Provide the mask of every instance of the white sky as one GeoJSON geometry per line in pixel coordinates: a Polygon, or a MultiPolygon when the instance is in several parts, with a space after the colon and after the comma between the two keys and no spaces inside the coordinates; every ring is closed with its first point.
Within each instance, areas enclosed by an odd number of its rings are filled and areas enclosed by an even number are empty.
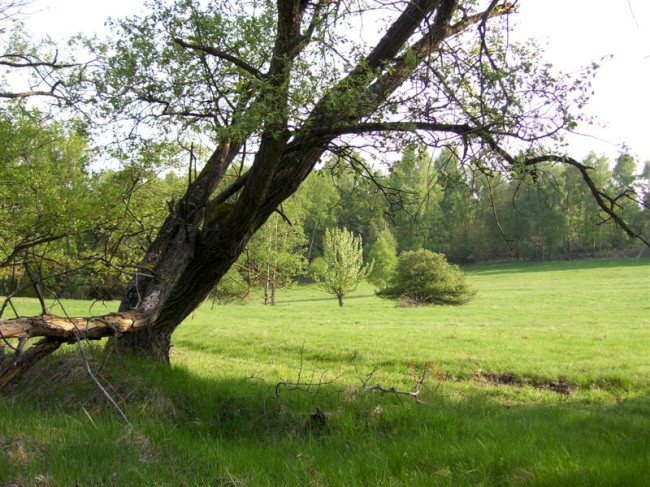
{"type": "MultiPolygon", "coordinates": [[[[620,153],[622,144],[626,144],[641,161],[650,160],[650,16],[650,0],[519,0],[519,13],[510,17],[514,29],[511,39],[535,38],[546,48],[546,60],[563,71],[572,72],[596,60],[602,66],[594,83],[595,94],[586,110],[587,114],[598,116],[599,126],[582,126],[582,132],[590,135],[570,139],[570,150],[575,157],[582,158],[590,151],[606,155],[613,159],[620,153]],[[603,57],[612,55],[614,59],[599,62],[603,57]]],[[[144,0],[35,0],[30,9],[34,13],[26,19],[28,29],[38,36],[49,35],[56,40],[62,40],[78,32],[102,34],[106,17],[117,17],[142,12],[144,0]]]]}

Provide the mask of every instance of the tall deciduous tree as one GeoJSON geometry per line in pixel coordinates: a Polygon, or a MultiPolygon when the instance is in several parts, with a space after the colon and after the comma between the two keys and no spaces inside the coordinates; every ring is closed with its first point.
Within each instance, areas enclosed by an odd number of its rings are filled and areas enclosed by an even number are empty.
{"type": "Polygon", "coordinates": [[[455,139],[466,155],[485,171],[530,170],[543,161],[576,166],[602,210],[632,234],[606,193],[591,183],[589,169],[564,153],[551,154],[543,143],[575,127],[580,115],[572,112],[573,102],[583,103],[589,89],[586,81],[558,77],[536,59],[534,48],[507,43],[508,16],[516,12],[516,4],[494,0],[417,0],[398,2],[285,0],[202,2],[198,0],[152,1],[150,15],[117,22],[113,41],[97,49],[99,72],[78,94],[93,104],[92,113],[120,122],[133,121],[148,128],[128,132],[150,138],[170,136],[184,144],[200,133],[212,150],[195,177],[193,171],[184,196],[171,204],[169,214],[137,267],[147,271],[135,274],[116,314],[73,321],[46,316],[1,323],[0,328],[5,338],[43,338],[1,367],[0,388],[44,355],[66,343],[80,338],[112,336],[119,349],[168,363],[172,333],[228,271],[250,239],[282,202],[295,192],[327,152],[354,145],[373,143],[380,149],[396,149],[395,141],[424,140],[431,146],[443,146],[455,139]],[[373,25],[378,14],[389,21],[372,46],[358,37],[358,26],[373,25]],[[228,168],[248,162],[250,168],[227,187],[219,186],[228,168]]]}
{"type": "Polygon", "coordinates": [[[362,240],[360,236],[355,236],[353,232],[345,228],[339,229],[326,229],[323,244],[323,258],[326,264],[326,271],[321,284],[324,290],[337,296],[339,306],[343,307],[343,299],[345,295],[355,290],[360,281],[367,277],[372,269],[372,263],[364,266],[362,240]]]}

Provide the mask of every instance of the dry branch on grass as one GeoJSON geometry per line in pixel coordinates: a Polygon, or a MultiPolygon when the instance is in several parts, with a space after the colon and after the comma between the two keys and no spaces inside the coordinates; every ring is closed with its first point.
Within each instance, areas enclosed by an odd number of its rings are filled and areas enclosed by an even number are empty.
{"type": "Polygon", "coordinates": [[[424,367],[422,373],[418,378],[413,391],[405,391],[399,390],[395,387],[385,387],[378,383],[370,384],[375,373],[379,370],[378,366],[373,367],[373,370],[364,377],[361,374],[355,365],[355,369],[363,386],[363,390],[376,391],[383,393],[389,393],[397,395],[404,395],[413,397],[417,404],[423,404],[419,397],[426,373],[426,367],[424,367]]]}
{"type": "Polygon", "coordinates": [[[84,340],[91,340],[125,333],[147,325],[147,319],[144,315],[134,312],[126,312],[124,313],[111,313],[106,315],[93,317],[64,317],[48,314],[44,314],[34,317],[22,317],[5,320],[0,320],[0,335],[3,339],[45,337],[53,339],[58,339],[64,342],[75,342],[77,338],[84,340]]]}
{"type": "Polygon", "coordinates": [[[308,380],[303,380],[303,369],[304,347],[304,341],[300,353],[300,364],[296,381],[289,381],[283,380],[277,383],[275,387],[275,405],[277,410],[281,409],[280,389],[284,387],[288,391],[292,391],[297,390],[310,393],[319,393],[324,385],[329,385],[335,382],[339,377],[328,380],[324,380],[327,371],[322,371],[318,380],[315,380],[316,372],[316,368],[312,369],[311,375],[308,380]]]}

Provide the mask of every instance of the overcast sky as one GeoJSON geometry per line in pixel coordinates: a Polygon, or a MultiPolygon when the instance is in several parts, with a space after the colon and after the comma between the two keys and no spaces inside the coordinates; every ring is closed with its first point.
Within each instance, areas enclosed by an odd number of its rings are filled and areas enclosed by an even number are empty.
{"type": "MultiPolygon", "coordinates": [[[[586,110],[588,114],[597,116],[601,127],[586,126],[581,129],[590,136],[575,137],[570,140],[571,152],[579,159],[591,151],[614,158],[620,153],[623,143],[642,161],[650,160],[650,95],[647,87],[650,81],[650,0],[519,0],[519,12],[512,17],[513,39],[536,38],[546,49],[546,60],[566,72],[572,72],[594,61],[602,65],[594,84],[595,95],[586,110]],[[606,56],[614,56],[611,60],[599,61],[606,56]]],[[[27,27],[38,36],[47,34],[57,40],[66,38],[78,32],[102,34],[107,16],[117,17],[142,12],[144,0],[35,0],[30,9],[34,13],[27,18],[27,27]]]]}

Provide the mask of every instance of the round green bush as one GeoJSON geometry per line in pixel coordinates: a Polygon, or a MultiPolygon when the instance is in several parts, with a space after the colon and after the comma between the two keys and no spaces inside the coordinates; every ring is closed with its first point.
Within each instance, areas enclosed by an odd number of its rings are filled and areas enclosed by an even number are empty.
{"type": "Polygon", "coordinates": [[[400,254],[395,272],[389,281],[387,287],[377,293],[378,296],[390,299],[394,299],[417,305],[461,305],[473,298],[476,292],[468,283],[465,276],[458,266],[448,263],[444,255],[421,249],[414,251],[407,251],[400,254]]]}

